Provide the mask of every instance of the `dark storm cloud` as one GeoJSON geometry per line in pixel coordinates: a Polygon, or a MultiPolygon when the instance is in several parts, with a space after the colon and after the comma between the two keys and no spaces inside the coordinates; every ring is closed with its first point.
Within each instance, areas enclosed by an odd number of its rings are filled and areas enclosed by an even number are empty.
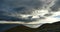
{"type": "Polygon", "coordinates": [[[8,15],[14,14],[18,13],[16,14],[31,14],[34,9],[37,9],[35,10],[42,8],[44,3],[45,2],[43,2],[40,0],[0,0],[0,20],[4,20],[11,21],[9,20],[14,21],[36,21],[34,19],[30,20],[32,19],[23,19],[15,17],[9,16],[8,15]]]}
{"type": "Polygon", "coordinates": [[[40,0],[3,0],[4,3],[2,5],[3,9],[8,10],[10,12],[11,11],[15,13],[18,13],[27,14],[31,13],[32,10],[42,8],[42,7],[44,3],[45,2],[43,2],[40,0]]]}

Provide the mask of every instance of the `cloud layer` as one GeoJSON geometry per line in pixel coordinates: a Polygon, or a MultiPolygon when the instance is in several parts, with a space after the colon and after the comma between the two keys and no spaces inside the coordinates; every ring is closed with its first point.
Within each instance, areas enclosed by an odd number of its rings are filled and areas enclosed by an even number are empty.
{"type": "MultiPolygon", "coordinates": [[[[5,21],[21,21],[21,22],[26,22],[27,23],[28,22],[28,23],[31,22],[31,23],[34,23],[35,22],[36,23],[36,22],[39,22],[40,23],[40,21],[39,20],[41,20],[41,19],[44,20],[43,22],[47,23],[44,19],[46,18],[46,20],[51,18],[52,16],[54,14],[54,16],[56,16],[54,13],[58,11],[60,11],[60,4],[59,3],[60,3],[60,0],[0,0],[0,20],[5,20],[5,21]],[[48,11],[46,12],[46,11],[48,11]],[[35,22],[35,21],[37,21],[35,22]],[[47,18],[46,17],[47,17],[47,18]]],[[[51,22],[50,23],[55,22],[50,20],[51,22]]],[[[42,20],[41,23],[42,23],[42,20]]],[[[53,18],[52,18],[54,20],[53,18]]],[[[49,23],[49,22],[48,23],[49,23]]]]}

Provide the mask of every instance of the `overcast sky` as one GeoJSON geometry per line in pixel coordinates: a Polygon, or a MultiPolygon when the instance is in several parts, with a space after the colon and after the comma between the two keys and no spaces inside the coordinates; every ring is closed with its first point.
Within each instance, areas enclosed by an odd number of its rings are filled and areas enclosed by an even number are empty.
{"type": "MultiPolygon", "coordinates": [[[[49,11],[50,8],[50,11],[54,12],[59,11],[60,5],[59,3],[60,3],[60,0],[0,0],[0,3],[1,5],[0,5],[0,19],[2,19],[3,20],[4,19],[4,20],[12,20],[13,19],[13,20],[27,21],[27,20],[23,20],[23,19],[21,19],[21,15],[23,15],[23,14],[26,15],[27,14],[29,15],[32,14],[32,12],[34,12],[34,14],[36,14],[37,15],[38,13],[37,11],[40,11],[46,9],[44,12],[45,12],[46,10],[49,11]],[[35,10],[37,13],[34,12],[35,10]],[[49,8],[47,9],[47,8],[49,8]]],[[[28,19],[29,21],[31,20],[28,19]]],[[[39,13],[42,14],[39,12],[39,13]]],[[[53,14],[53,13],[52,14],[53,14]]]]}

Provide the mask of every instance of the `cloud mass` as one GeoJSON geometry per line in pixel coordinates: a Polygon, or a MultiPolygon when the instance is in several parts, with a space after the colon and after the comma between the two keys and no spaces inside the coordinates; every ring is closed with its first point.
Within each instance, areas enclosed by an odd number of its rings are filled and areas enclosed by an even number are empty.
{"type": "MultiPolygon", "coordinates": [[[[25,23],[36,23],[37,24],[43,23],[44,24],[44,23],[53,23],[54,22],[60,21],[58,18],[54,18],[54,16],[58,16],[59,13],[56,12],[60,12],[60,4],[59,4],[60,3],[60,0],[0,0],[0,20],[2,20],[2,21],[7,21],[8,22],[8,21],[13,21],[14,22],[14,21],[25,22],[25,23]],[[53,21],[50,20],[53,19],[53,21]],[[55,19],[57,19],[55,20],[55,19]],[[45,22],[43,23],[43,22],[45,22]],[[43,21],[44,20],[44,21],[43,21]],[[49,21],[48,21],[49,20],[49,21]]],[[[27,24],[26,26],[28,26],[27,24]]],[[[38,25],[39,26],[39,25],[38,25]]]]}

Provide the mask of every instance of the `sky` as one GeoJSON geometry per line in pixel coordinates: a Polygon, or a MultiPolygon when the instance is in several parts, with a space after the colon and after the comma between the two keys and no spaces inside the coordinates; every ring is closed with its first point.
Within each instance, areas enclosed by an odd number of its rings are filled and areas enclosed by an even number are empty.
{"type": "MultiPolygon", "coordinates": [[[[0,0],[0,19],[3,21],[0,21],[0,23],[15,23],[18,24],[19,23],[20,24],[24,24],[22,25],[27,24],[41,24],[42,23],[43,24],[48,23],[52,23],[60,21],[60,15],[59,17],[60,13],[60,3],[59,5],[60,1],[60,0],[0,0]],[[52,22],[52,20],[53,20],[53,21],[52,22]],[[11,21],[12,22],[10,22],[10,21],[11,21]]],[[[35,25],[29,26],[28,25],[24,25],[32,28],[32,26],[34,27],[35,25]]],[[[38,27],[42,25],[38,25],[37,28],[38,27]]],[[[35,28],[36,28],[36,27],[35,27],[35,28]]]]}

